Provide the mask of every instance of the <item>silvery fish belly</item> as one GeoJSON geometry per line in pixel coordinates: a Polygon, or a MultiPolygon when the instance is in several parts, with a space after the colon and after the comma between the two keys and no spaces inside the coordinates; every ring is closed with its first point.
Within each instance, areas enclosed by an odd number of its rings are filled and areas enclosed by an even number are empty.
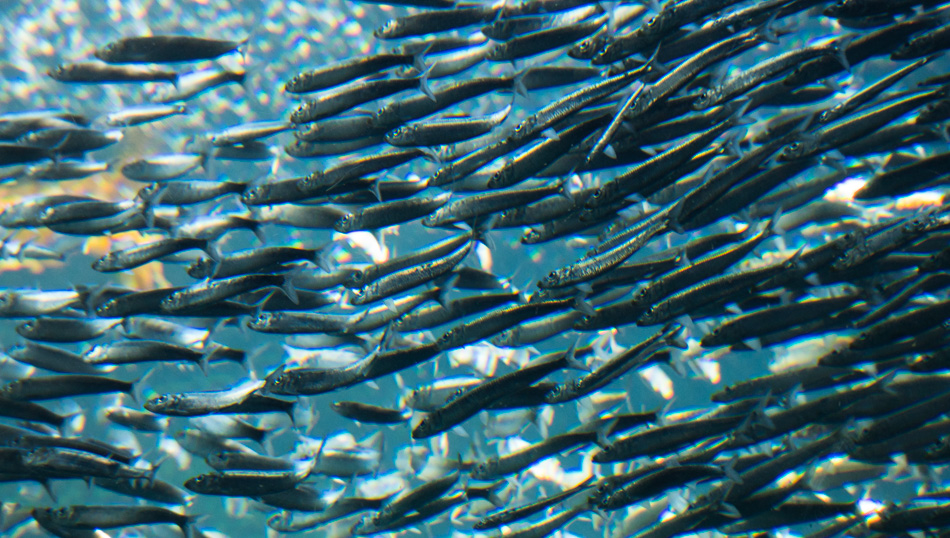
{"type": "Polygon", "coordinates": [[[745,535],[796,537],[936,535],[950,526],[950,268],[950,213],[945,198],[950,180],[950,3],[938,0],[673,0],[614,3],[589,0],[328,0],[321,2],[8,2],[1,4],[0,55],[0,488],[0,535],[7,536],[357,536],[651,537],[745,535]]]}

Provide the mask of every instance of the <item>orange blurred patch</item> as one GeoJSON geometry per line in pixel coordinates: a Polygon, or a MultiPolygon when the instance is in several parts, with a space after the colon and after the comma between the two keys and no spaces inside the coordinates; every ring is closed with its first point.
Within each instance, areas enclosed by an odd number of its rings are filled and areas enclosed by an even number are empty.
{"type": "Polygon", "coordinates": [[[929,206],[939,206],[943,204],[944,197],[942,193],[934,191],[925,191],[912,194],[898,199],[895,203],[896,210],[911,210],[923,208],[929,206]]]}
{"type": "Polygon", "coordinates": [[[163,265],[159,263],[151,263],[135,268],[130,271],[122,272],[119,279],[121,284],[135,289],[144,290],[154,289],[171,286],[171,284],[164,275],[163,269],[163,265]]]}

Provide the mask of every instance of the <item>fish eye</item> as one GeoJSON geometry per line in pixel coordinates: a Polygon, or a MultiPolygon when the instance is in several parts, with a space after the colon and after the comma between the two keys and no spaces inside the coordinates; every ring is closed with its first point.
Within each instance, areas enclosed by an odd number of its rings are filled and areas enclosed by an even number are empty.
{"type": "Polygon", "coordinates": [[[646,21],[646,25],[649,26],[653,26],[656,22],[657,16],[656,18],[655,16],[650,18],[646,21]]]}

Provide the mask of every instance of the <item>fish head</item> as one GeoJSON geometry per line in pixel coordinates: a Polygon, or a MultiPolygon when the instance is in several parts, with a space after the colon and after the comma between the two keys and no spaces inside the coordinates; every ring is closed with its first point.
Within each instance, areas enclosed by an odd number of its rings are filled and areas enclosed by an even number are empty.
{"type": "Polygon", "coordinates": [[[160,302],[160,306],[163,310],[167,311],[171,311],[180,308],[183,303],[183,296],[176,292],[166,297],[160,302]]]}
{"type": "Polygon", "coordinates": [[[174,406],[178,399],[173,394],[164,394],[151,397],[144,404],[145,409],[151,412],[156,413],[163,414],[174,406]]]}
{"type": "Polygon", "coordinates": [[[10,399],[16,399],[16,394],[18,390],[20,382],[18,381],[13,381],[0,388],[0,395],[10,399]]]}
{"type": "Polygon", "coordinates": [[[325,174],[321,171],[317,170],[299,180],[297,186],[300,191],[305,192],[315,190],[325,185],[321,184],[325,174]]]}
{"type": "Polygon", "coordinates": [[[609,190],[605,187],[599,187],[593,192],[584,204],[584,208],[590,210],[595,209],[600,206],[603,202],[609,195],[609,190]]]}
{"type": "MultiPolygon", "coordinates": [[[[506,165],[494,172],[494,173],[488,182],[488,188],[498,188],[502,185],[506,184],[512,174],[512,170],[510,166],[506,165]]],[[[508,211],[503,212],[508,214],[508,211]]]]}
{"type": "Polygon", "coordinates": [[[200,493],[207,494],[216,491],[216,486],[219,481],[217,475],[211,474],[204,474],[188,479],[184,484],[185,488],[196,493],[200,493]]]}
{"type": "MultiPolygon", "coordinates": [[[[26,338],[33,336],[36,328],[36,323],[33,321],[26,321],[16,326],[15,329],[18,334],[26,338]]],[[[23,348],[17,347],[7,351],[8,354],[12,354],[15,350],[23,348]]]]}
{"type": "Polygon", "coordinates": [[[291,112],[290,118],[291,122],[296,123],[305,123],[308,111],[308,110],[312,105],[308,102],[304,102],[291,112]]]}
{"type": "Polygon", "coordinates": [[[187,269],[187,274],[192,277],[198,279],[206,278],[211,276],[216,263],[211,259],[202,257],[193,262],[187,269]]]}
{"type": "Polygon", "coordinates": [[[294,376],[290,373],[286,372],[286,367],[282,365],[276,370],[265,377],[265,383],[261,390],[264,392],[270,392],[276,394],[292,394],[294,386],[294,376]]]}
{"type": "Polygon", "coordinates": [[[23,463],[28,466],[40,466],[47,465],[54,461],[56,457],[55,453],[52,449],[45,447],[40,447],[28,451],[22,458],[23,463]]]}
{"type": "Polygon", "coordinates": [[[241,197],[241,201],[247,206],[252,205],[261,205],[261,202],[266,199],[267,195],[271,189],[269,185],[265,184],[262,184],[246,189],[241,197]]]}
{"type": "Polygon", "coordinates": [[[374,113],[372,120],[372,124],[377,127],[399,124],[400,120],[398,113],[398,103],[394,102],[382,106],[374,113]]]}
{"type": "Polygon", "coordinates": [[[777,158],[778,162],[786,162],[795,160],[804,157],[809,150],[811,149],[809,144],[803,140],[792,142],[784,147],[780,152],[777,158]]]}
{"type": "Polygon", "coordinates": [[[638,324],[643,323],[644,325],[656,323],[656,320],[662,315],[663,307],[660,305],[652,305],[646,309],[640,318],[639,317],[638,324]]]}
{"type": "Polygon", "coordinates": [[[109,252],[100,258],[94,261],[91,266],[95,271],[106,271],[115,267],[120,257],[114,252],[109,252]]]}
{"type": "Polygon", "coordinates": [[[350,534],[354,536],[371,534],[376,527],[372,517],[364,515],[356,522],[350,530],[350,534]]]}
{"type": "Polygon", "coordinates": [[[830,17],[836,17],[845,8],[846,4],[846,0],[839,0],[832,5],[825,8],[822,12],[823,15],[830,17]]]}
{"type": "Polygon", "coordinates": [[[714,105],[718,97],[716,89],[710,88],[702,91],[699,97],[697,97],[691,105],[692,109],[697,111],[706,109],[714,105]]]}
{"type": "Polygon", "coordinates": [[[375,37],[383,39],[387,38],[393,35],[399,27],[399,22],[395,19],[391,19],[375,30],[373,33],[375,37]]]}
{"type": "Polygon", "coordinates": [[[286,82],[284,87],[285,91],[293,93],[299,92],[301,88],[303,88],[305,84],[305,77],[303,73],[296,75],[286,82]]]}
{"type": "Polygon", "coordinates": [[[95,50],[93,54],[96,58],[105,62],[108,63],[112,60],[118,58],[123,52],[123,44],[120,42],[111,42],[100,48],[95,50]]]}
{"type": "Polygon", "coordinates": [[[146,168],[149,164],[143,160],[139,160],[128,163],[122,166],[121,172],[128,177],[144,177],[147,172],[146,168]]]}
{"type": "Polygon", "coordinates": [[[78,514],[73,507],[62,507],[57,509],[50,509],[49,520],[54,522],[55,524],[67,526],[72,523],[76,522],[78,518],[78,514]]]}
{"type": "Polygon", "coordinates": [[[413,133],[416,129],[415,126],[408,125],[404,125],[386,134],[385,138],[388,143],[395,145],[405,144],[409,142],[413,133]]]}
{"type": "Polygon", "coordinates": [[[155,196],[159,193],[160,189],[159,183],[152,183],[139,190],[137,194],[137,198],[145,202],[150,202],[154,200],[155,196]]]}
{"type": "Polygon", "coordinates": [[[701,342],[701,346],[707,346],[711,345],[722,335],[722,326],[717,326],[711,331],[702,337],[701,342]]]}
{"type": "Polygon", "coordinates": [[[485,480],[490,479],[493,475],[493,463],[495,459],[476,464],[470,471],[470,477],[477,480],[485,480]]]}
{"type": "Polygon", "coordinates": [[[72,66],[66,65],[61,65],[53,69],[47,70],[47,75],[56,80],[67,80],[70,78],[70,74],[72,70],[72,66]]]}
{"type": "Polygon", "coordinates": [[[96,315],[99,317],[117,317],[117,314],[120,312],[118,298],[113,298],[96,307],[96,315]]]}
{"type": "Polygon", "coordinates": [[[508,46],[506,42],[501,42],[492,47],[485,56],[487,60],[492,61],[498,61],[506,59],[508,46]]]}
{"type": "Polygon", "coordinates": [[[355,269],[346,277],[344,282],[344,286],[350,288],[361,288],[366,282],[366,273],[359,269],[355,269]]]}
{"type": "Polygon", "coordinates": [[[613,449],[611,445],[607,445],[602,447],[593,455],[592,460],[595,463],[607,463],[611,461],[611,456],[613,449]]]}
{"type": "Polygon", "coordinates": [[[538,282],[538,287],[542,289],[555,287],[561,279],[561,272],[558,270],[553,270],[538,282]]]}
{"type": "Polygon", "coordinates": [[[333,229],[341,233],[347,233],[354,230],[358,224],[359,218],[357,214],[353,213],[346,213],[334,224],[333,229]]]}
{"type": "Polygon", "coordinates": [[[437,347],[440,349],[447,349],[453,345],[453,343],[462,337],[462,331],[460,326],[445,332],[436,342],[437,347]]]}
{"type": "Polygon", "coordinates": [[[516,140],[522,139],[530,135],[533,131],[537,123],[537,118],[530,116],[517,125],[512,133],[512,137],[516,140]]]}
{"type": "Polygon", "coordinates": [[[578,330],[589,329],[597,319],[597,315],[589,316],[591,315],[584,315],[574,323],[573,328],[578,330]]]}
{"type": "Polygon", "coordinates": [[[416,427],[412,430],[411,435],[412,439],[417,439],[430,437],[436,433],[437,424],[436,419],[440,412],[437,410],[425,416],[416,427]]]}
{"type": "Polygon", "coordinates": [[[274,324],[279,319],[280,315],[279,313],[260,313],[260,314],[246,322],[247,327],[253,330],[265,330],[274,324]]]}
{"type": "Polygon", "coordinates": [[[365,304],[371,300],[372,294],[369,286],[365,286],[362,288],[351,291],[352,296],[349,302],[354,305],[360,305],[365,304]]]}
{"type": "Polygon", "coordinates": [[[577,44],[568,51],[568,56],[574,59],[583,60],[588,60],[594,57],[601,49],[606,42],[606,35],[596,35],[577,44]]]}
{"type": "Polygon", "coordinates": [[[209,466],[215,469],[227,469],[229,466],[229,462],[231,453],[227,451],[221,451],[207,455],[205,459],[209,466]]]}
{"type": "Polygon", "coordinates": [[[15,291],[5,291],[0,293],[0,312],[8,311],[14,308],[17,302],[17,296],[15,291]]]}

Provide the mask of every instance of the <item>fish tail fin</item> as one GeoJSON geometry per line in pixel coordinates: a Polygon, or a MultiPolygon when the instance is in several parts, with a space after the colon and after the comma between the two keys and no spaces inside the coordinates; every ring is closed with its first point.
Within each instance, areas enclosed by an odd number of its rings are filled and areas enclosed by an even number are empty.
{"type": "Polygon", "coordinates": [[[210,259],[217,265],[212,268],[212,274],[217,273],[217,266],[220,262],[222,258],[222,253],[218,244],[217,241],[209,239],[203,240],[203,246],[198,247],[206,253],[207,253],[210,259]]]}
{"type": "Polygon", "coordinates": [[[434,64],[428,66],[418,77],[420,89],[432,102],[437,102],[437,98],[429,86],[429,77],[434,66],[434,64]]]}
{"type": "Polygon", "coordinates": [[[590,372],[591,370],[588,366],[576,358],[576,352],[577,346],[580,340],[580,336],[575,342],[574,341],[565,353],[564,357],[567,367],[577,370],[586,372],[590,372]]]}
{"type": "Polygon", "coordinates": [[[291,271],[288,272],[283,275],[283,281],[280,288],[283,292],[295,305],[299,303],[299,297],[296,289],[293,284],[294,278],[302,269],[302,266],[300,266],[291,271]]]}
{"type": "Polygon", "coordinates": [[[851,33],[835,40],[831,45],[833,53],[835,57],[846,71],[851,72],[851,64],[847,57],[847,48],[856,36],[856,34],[851,33]]]}
{"type": "Polygon", "coordinates": [[[497,213],[486,219],[481,219],[475,222],[472,228],[472,242],[480,242],[491,250],[495,250],[495,244],[489,233],[497,223],[499,216],[497,213]]]}
{"type": "Polygon", "coordinates": [[[770,237],[774,235],[780,236],[785,235],[786,231],[780,226],[779,222],[782,215],[782,208],[780,204],[766,223],[764,229],[765,237],[770,237]]]}
{"type": "Polygon", "coordinates": [[[421,73],[427,71],[427,67],[425,61],[425,56],[429,53],[433,46],[433,42],[429,42],[422,50],[416,53],[412,57],[412,63],[413,67],[421,73]]]}
{"type": "Polygon", "coordinates": [[[573,201],[574,199],[573,193],[570,191],[571,181],[574,176],[568,176],[570,177],[565,177],[558,181],[556,194],[564,198],[569,201],[573,201]]]}
{"type": "Polygon", "coordinates": [[[58,498],[52,489],[49,480],[42,478],[35,479],[43,488],[54,503],[58,503],[58,498]]]}
{"type": "Polygon", "coordinates": [[[247,66],[247,54],[249,50],[249,41],[253,35],[253,31],[244,38],[238,42],[238,45],[235,49],[241,57],[242,61],[242,66],[247,66]]]}
{"type": "Polygon", "coordinates": [[[779,10],[774,10],[770,17],[760,25],[755,28],[752,38],[772,44],[779,44],[779,40],[774,27],[773,26],[780,12],[779,10]]]}
{"type": "Polygon", "coordinates": [[[529,94],[529,90],[525,84],[524,79],[531,70],[531,67],[520,70],[513,78],[512,81],[512,87],[514,91],[512,98],[512,102],[517,95],[527,99],[529,94]]]}

